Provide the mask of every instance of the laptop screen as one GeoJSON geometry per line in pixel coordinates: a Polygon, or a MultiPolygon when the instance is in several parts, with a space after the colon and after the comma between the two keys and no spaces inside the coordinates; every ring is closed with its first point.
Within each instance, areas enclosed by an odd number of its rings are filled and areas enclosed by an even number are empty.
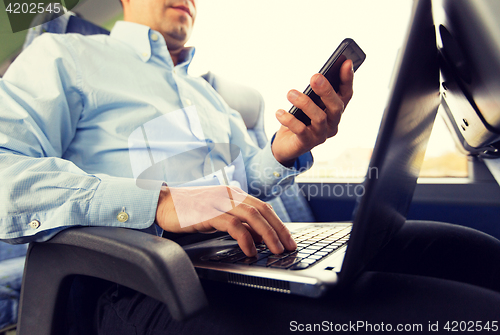
{"type": "Polygon", "coordinates": [[[403,225],[410,205],[439,103],[439,74],[436,41],[430,0],[415,0],[406,40],[400,52],[386,109],[384,114],[364,185],[364,195],[359,199],[353,222],[352,231],[340,277],[352,277],[359,273],[375,255],[403,225]]]}

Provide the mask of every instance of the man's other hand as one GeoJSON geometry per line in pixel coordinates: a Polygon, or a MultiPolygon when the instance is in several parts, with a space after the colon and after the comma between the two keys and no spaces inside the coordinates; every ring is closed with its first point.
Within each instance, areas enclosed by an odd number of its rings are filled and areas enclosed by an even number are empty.
{"type": "Polygon", "coordinates": [[[353,80],[354,74],[351,60],[347,60],[343,64],[340,70],[340,81],[339,92],[336,92],[325,77],[320,74],[316,74],[311,78],[310,85],[313,90],[321,99],[327,108],[323,111],[306,95],[298,91],[294,90],[289,91],[287,98],[294,106],[301,109],[311,120],[311,124],[307,126],[292,115],[282,110],[276,111],[276,116],[278,120],[282,125],[278,131],[272,145],[272,150],[277,161],[286,166],[291,166],[297,157],[309,151],[314,147],[324,142],[329,138],[334,136],[337,132],[342,113],[353,95],[353,80]]]}
{"type": "Polygon", "coordinates": [[[156,223],[164,230],[176,233],[191,233],[198,232],[207,233],[217,231],[228,232],[238,243],[243,252],[250,257],[255,256],[257,252],[255,242],[264,242],[273,253],[278,254],[288,250],[295,250],[297,246],[289,231],[276,214],[270,205],[256,198],[249,195],[237,187],[231,186],[215,186],[172,188],[163,186],[160,193],[156,215],[156,223]]]}

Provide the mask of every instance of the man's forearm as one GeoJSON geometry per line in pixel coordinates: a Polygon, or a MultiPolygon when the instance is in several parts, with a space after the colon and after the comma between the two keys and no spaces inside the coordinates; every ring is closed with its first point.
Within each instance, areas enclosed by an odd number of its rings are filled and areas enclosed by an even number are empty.
{"type": "Polygon", "coordinates": [[[77,226],[116,226],[143,229],[153,225],[157,201],[161,182],[156,182],[153,188],[146,190],[136,187],[134,179],[112,177],[105,175],[89,175],[78,168],[71,162],[58,158],[33,158],[4,152],[0,156],[0,178],[2,185],[0,196],[2,203],[0,210],[0,239],[13,243],[22,243],[47,240],[62,229],[77,226]],[[126,216],[118,216],[122,212],[126,212],[126,216]]]}

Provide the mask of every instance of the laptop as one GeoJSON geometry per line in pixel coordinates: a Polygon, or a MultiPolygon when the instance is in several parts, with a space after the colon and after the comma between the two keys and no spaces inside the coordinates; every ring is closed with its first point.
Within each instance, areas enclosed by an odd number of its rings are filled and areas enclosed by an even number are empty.
{"type": "Polygon", "coordinates": [[[227,235],[184,246],[200,278],[274,291],[318,298],[333,286],[352,281],[361,272],[374,256],[404,224],[439,104],[439,75],[435,31],[433,24],[430,0],[415,0],[407,36],[395,68],[396,75],[391,84],[391,93],[383,117],[370,164],[369,172],[363,184],[364,194],[358,201],[352,223],[286,223],[298,245],[297,250],[274,256],[264,244],[257,245],[258,256],[250,258],[243,254],[234,239],[227,235]]]}

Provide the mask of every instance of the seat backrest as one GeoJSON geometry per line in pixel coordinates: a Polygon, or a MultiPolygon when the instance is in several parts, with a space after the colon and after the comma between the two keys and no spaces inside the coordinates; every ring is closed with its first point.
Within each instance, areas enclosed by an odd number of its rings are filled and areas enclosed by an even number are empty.
{"type": "MultiPolygon", "coordinates": [[[[244,85],[238,84],[218,76],[211,72],[201,76],[210,83],[232,109],[236,110],[241,114],[247,128],[249,135],[260,148],[264,147],[268,140],[264,130],[264,101],[262,95],[256,90],[244,85]]],[[[66,33],[79,33],[83,35],[104,34],[109,34],[109,31],[79,17],[70,12],[53,20],[43,24],[38,28],[29,30],[24,47],[25,48],[38,36],[46,32],[63,34],[66,33]]],[[[308,203],[298,188],[297,184],[294,184],[279,197],[269,201],[280,218],[285,222],[310,222],[314,221],[314,217],[308,203]]]]}

